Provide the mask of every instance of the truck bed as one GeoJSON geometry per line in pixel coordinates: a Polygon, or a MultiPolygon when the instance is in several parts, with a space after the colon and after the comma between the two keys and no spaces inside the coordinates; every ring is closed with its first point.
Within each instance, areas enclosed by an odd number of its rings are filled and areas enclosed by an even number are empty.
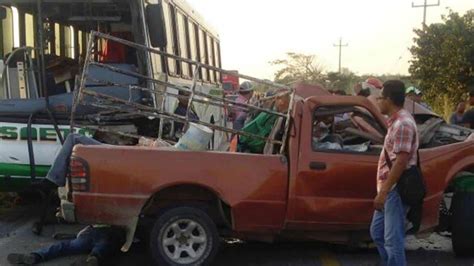
{"type": "Polygon", "coordinates": [[[213,152],[192,152],[140,147],[102,145],[98,146],[85,146],[77,145],[74,151],[73,156],[85,159],[89,165],[90,187],[88,192],[73,192],[73,201],[75,205],[76,221],[83,223],[100,223],[126,226],[136,221],[143,207],[153,194],[167,187],[183,184],[193,184],[212,191],[218,195],[221,200],[231,207],[233,219],[233,229],[237,231],[277,231],[282,229],[285,217],[288,191],[288,168],[286,158],[278,155],[261,155],[237,153],[213,152]]]}

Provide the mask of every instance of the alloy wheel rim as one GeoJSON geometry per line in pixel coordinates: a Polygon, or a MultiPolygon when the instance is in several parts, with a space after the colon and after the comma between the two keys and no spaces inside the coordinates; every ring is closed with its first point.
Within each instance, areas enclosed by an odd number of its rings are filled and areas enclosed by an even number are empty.
{"type": "Polygon", "coordinates": [[[179,219],[168,225],[164,230],[160,242],[167,257],[176,264],[189,264],[194,263],[200,259],[204,255],[207,245],[208,236],[202,225],[195,221],[190,219],[179,219]]]}

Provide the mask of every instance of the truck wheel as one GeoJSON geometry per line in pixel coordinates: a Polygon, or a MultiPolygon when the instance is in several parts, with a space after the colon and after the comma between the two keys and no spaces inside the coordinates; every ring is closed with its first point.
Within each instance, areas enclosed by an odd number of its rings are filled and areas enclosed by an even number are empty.
{"type": "Polygon", "coordinates": [[[453,204],[452,208],[453,212],[452,223],[452,239],[453,249],[456,255],[461,256],[465,256],[474,253],[474,211],[473,213],[474,206],[474,192],[461,191],[457,191],[454,195],[453,200],[453,204]]]}
{"type": "Polygon", "coordinates": [[[153,257],[157,265],[209,265],[217,253],[220,241],[215,223],[212,220],[205,212],[197,208],[191,207],[175,207],[164,212],[155,223],[150,236],[150,249],[153,257]]]}

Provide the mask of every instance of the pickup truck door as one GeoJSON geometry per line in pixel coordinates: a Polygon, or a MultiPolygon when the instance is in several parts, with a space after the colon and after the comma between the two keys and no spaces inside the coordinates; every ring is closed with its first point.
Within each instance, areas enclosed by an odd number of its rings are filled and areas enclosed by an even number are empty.
{"type": "MultiPolygon", "coordinates": [[[[300,137],[300,144],[296,175],[291,181],[289,200],[288,221],[288,229],[303,230],[341,230],[341,225],[346,230],[366,229],[371,220],[373,212],[373,200],[376,195],[376,176],[378,159],[386,128],[383,117],[371,103],[361,97],[335,96],[325,96],[306,100],[303,109],[300,137]],[[320,115],[331,114],[340,122],[333,122],[336,132],[346,125],[352,125],[352,129],[364,133],[371,131],[372,144],[379,142],[378,148],[373,146],[366,151],[359,152],[328,148],[315,147],[314,138],[314,126],[318,110],[320,115]],[[357,123],[357,119],[363,119],[369,123],[357,123]],[[355,115],[354,110],[359,111],[363,118],[355,115]],[[368,129],[366,125],[374,125],[372,129],[368,129]],[[375,130],[380,133],[373,134],[375,130]]],[[[344,143],[350,141],[350,134],[344,134],[344,143]]],[[[358,141],[365,141],[361,137],[358,141]]]]}

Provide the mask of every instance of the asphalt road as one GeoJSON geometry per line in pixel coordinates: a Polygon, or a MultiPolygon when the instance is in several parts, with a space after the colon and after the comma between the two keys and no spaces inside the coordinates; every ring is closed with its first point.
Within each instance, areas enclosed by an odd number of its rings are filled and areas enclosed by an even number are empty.
{"type": "MultiPolygon", "coordinates": [[[[231,241],[223,244],[214,264],[218,266],[265,265],[272,266],[304,266],[315,265],[319,266],[358,265],[378,265],[378,256],[375,249],[352,249],[342,246],[330,245],[322,243],[282,243],[274,244],[252,243],[243,243],[239,241],[231,241]]],[[[47,246],[55,242],[51,235],[57,233],[75,233],[82,227],[75,225],[50,225],[46,226],[41,236],[36,236],[30,231],[36,214],[35,208],[21,207],[0,215],[0,266],[9,265],[6,259],[7,255],[12,252],[30,252],[41,247],[47,246]]],[[[474,258],[457,258],[453,255],[449,237],[444,237],[437,234],[433,234],[424,239],[409,238],[406,244],[409,265],[447,265],[474,266],[474,258]]],[[[129,253],[117,255],[109,264],[118,266],[133,265],[151,265],[151,261],[146,251],[146,245],[136,245],[129,253]]],[[[41,265],[56,266],[69,265],[81,256],[75,256],[55,260],[41,265]]]]}

